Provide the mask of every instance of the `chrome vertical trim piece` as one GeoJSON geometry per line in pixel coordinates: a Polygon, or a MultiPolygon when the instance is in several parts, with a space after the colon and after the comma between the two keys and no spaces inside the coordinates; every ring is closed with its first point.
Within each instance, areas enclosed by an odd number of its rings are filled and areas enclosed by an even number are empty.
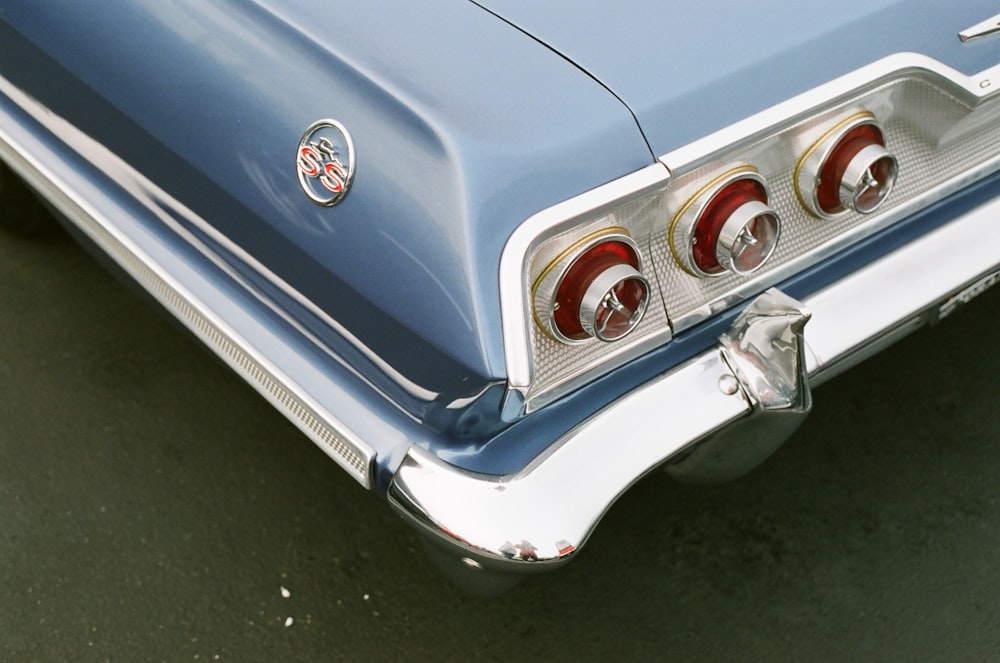
{"type": "Polygon", "coordinates": [[[812,399],[806,367],[804,331],[811,315],[804,305],[776,289],[770,289],[753,301],[736,319],[729,330],[719,338],[723,354],[737,376],[740,385],[754,407],[751,414],[698,444],[665,467],[669,475],[682,482],[700,483],[732,480],[752,470],[772,455],[804,421],[811,409],[812,399]]]}
{"type": "Polygon", "coordinates": [[[753,301],[736,319],[729,330],[719,338],[723,354],[734,371],[744,390],[756,406],[767,411],[808,411],[811,407],[811,398],[805,367],[803,333],[811,314],[805,306],[777,289],[772,288],[753,301]]]}

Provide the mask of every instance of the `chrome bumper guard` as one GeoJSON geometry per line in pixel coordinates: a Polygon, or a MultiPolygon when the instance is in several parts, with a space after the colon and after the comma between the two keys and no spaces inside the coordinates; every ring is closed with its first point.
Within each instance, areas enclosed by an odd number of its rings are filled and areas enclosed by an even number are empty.
{"type": "Polygon", "coordinates": [[[524,469],[508,476],[479,475],[451,466],[421,448],[412,446],[389,487],[389,498],[395,509],[436,541],[445,543],[468,567],[529,571],[552,567],[569,559],[581,548],[605,511],[627,488],[645,474],[664,463],[676,478],[694,480],[716,479],[739,474],[774,451],[809,411],[811,388],[887,346],[926,323],[949,315],[955,307],[1000,281],[1000,198],[990,201],[805,299],[801,304],[774,289],[757,298],[720,339],[719,345],[619,399],[577,426],[524,469]],[[614,452],[609,454],[608,441],[614,441],[614,452]]]}

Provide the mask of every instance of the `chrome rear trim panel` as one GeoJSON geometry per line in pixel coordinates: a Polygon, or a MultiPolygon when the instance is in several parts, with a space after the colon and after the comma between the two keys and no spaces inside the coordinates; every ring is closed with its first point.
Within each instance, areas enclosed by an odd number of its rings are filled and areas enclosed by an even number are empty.
{"type": "MultiPolygon", "coordinates": [[[[841,371],[867,356],[866,348],[886,337],[897,340],[908,332],[950,313],[956,304],[951,300],[996,270],[1000,260],[1000,197],[968,212],[958,219],[936,230],[807,298],[806,303],[815,316],[806,329],[807,365],[811,384],[817,385],[841,371]]],[[[997,281],[988,279],[985,283],[992,285],[997,281]]]]}
{"type": "Polygon", "coordinates": [[[659,157],[660,170],[649,167],[542,211],[525,221],[513,234],[500,259],[501,307],[509,389],[509,418],[537,410],[648,351],[670,342],[671,337],[741,304],[769,288],[1000,170],[996,126],[1000,118],[1000,65],[968,76],[919,53],[897,53],[808,91],[659,157]],[[569,345],[552,339],[532,325],[530,285],[553,254],[582,235],[601,231],[611,224],[625,228],[646,253],[649,274],[660,285],[643,322],[626,341],[610,345],[591,342],[569,345]],[[702,192],[732,168],[752,167],[768,182],[768,204],[781,219],[781,240],[765,266],[750,275],[726,272],[711,279],[693,277],[680,227],[676,221],[702,192]],[[820,222],[801,202],[796,188],[803,159],[827,131],[856,114],[877,119],[888,149],[898,162],[899,176],[885,203],[869,215],[850,210],[820,222]],[[621,204],[631,198],[642,199],[642,205],[621,204]]]}

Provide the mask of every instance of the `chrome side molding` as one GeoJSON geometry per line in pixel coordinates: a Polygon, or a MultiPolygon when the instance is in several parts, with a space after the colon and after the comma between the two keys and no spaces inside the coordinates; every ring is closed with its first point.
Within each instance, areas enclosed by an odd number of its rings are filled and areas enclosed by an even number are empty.
{"type": "MultiPolygon", "coordinates": [[[[372,488],[376,450],[330,411],[327,405],[302,385],[305,380],[318,381],[316,370],[300,359],[301,351],[291,343],[292,335],[283,335],[240,308],[227,288],[238,291],[244,286],[229,272],[230,281],[216,281],[206,275],[214,269],[222,270],[221,261],[189,234],[184,235],[163,208],[172,200],[174,208],[182,208],[167,194],[101,145],[0,77],[0,160],[4,161],[162,306],[361,485],[372,488]],[[203,257],[202,263],[171,252],[171,245],[151,240],[149,227],[169,229],[203,257]],[[102,165],[102,171],[79,169],[68,175],[62,167],[67,155],[81,155],[102,165]],[[265,343],[282,349],[267,355],[258,348],[265,343]],[[284,365],[278,366],[271,358],[280,357],[284,365]],[[107,178],[114,178],[115,187],[109,187],[107,178]],[[49,132],[58,139],[49,142],[49,132]],[[37,120],[44,128],[32,126],[37,120]]],[[[268,305],[243,288],[247,301],[263,308],[268,305]]],[[[324,383],[332,391],[333,381],[324,383]]]]}

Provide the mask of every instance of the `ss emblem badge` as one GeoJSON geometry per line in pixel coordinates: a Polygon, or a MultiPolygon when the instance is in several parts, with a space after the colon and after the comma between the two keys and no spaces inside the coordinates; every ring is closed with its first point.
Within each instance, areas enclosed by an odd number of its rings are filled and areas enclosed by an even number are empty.
{"type": "Polygon", "coordinates": [[[322,206],[333,206],[342,200],[349,190],[355,169],[355,156],[353,142],[349,133],[340,122],[330,119],[325,119],[313,123],[303,135],[299,143],[297,155],[297,171],[299,183],[307,196],[315,203],[322,206]]]}

